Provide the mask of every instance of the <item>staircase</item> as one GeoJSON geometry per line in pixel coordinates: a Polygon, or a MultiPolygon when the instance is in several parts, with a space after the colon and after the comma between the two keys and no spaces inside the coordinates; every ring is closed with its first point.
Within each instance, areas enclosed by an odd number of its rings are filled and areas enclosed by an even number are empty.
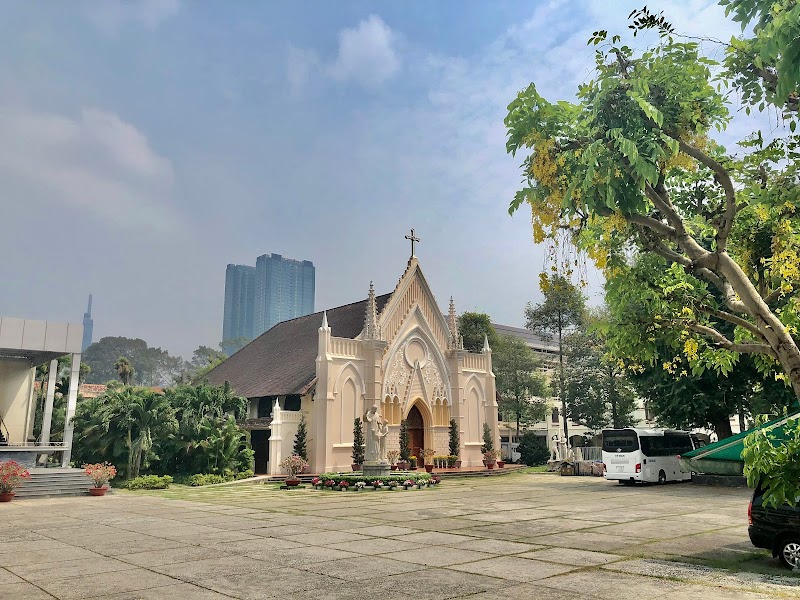
{"type": "Polygon", "coordinates": [[[16,490],[16,498],[23,499],[56,496],[83,496],[88,495],[88,488],[92,486],[91,480],[84,474],[82,469],[72,468],[34,468],[29,470],[31,477],[16,490]]]}

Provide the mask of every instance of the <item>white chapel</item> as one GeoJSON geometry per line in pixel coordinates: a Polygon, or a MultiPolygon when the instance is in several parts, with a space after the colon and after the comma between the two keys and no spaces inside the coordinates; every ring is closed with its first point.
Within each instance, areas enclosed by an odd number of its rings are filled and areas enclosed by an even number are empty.
{"type": "Polygon", "coordinates": [[[312,472],[350,471],[354,420],[362,417],[375,403],[389,424],[386,449],[399,449],[399,428],[402,418],[407,420],[412,455],[421,457],[423,449],[432,449],[439,455],[448,455],[449,421],[454,418],[459,428],[462,466],[481,466],[484,423],[490,426],[496,449],[499,445],[498,415],[491,349],[486,343],[481,353],[465,352],[458,336],[456,313],[452,297],[447,316],[442,313],[421,270],[418,259],[412,255],[393,292],[376,296],[370,283],[367,299],[277,324],[211,371],[207,376],[211,384],[229,383],[235,392],[249,399],[251,414],[243,426],[250,431],[257,473],[280,474],[280,461],[291,453],[300,417],[306,419],[308,457],[312,472]]]}

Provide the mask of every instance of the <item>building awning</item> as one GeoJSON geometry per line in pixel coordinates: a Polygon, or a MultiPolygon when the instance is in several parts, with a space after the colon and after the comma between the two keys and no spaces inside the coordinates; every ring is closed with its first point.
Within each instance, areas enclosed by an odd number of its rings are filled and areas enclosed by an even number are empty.
{"type": "Polygon", "coordinates": [[[686,469],[695,472],[724,475],[742,475],[744,466],[742,455],[744,440],[748,435],[758,430],[774,430],[776,439],[781,440],[784,436],[784,428],[789,420],[800,418],[800,412],[796,412],[790,415],[772,420],[757,427],[683,454],[680,459],[686,469]]]}

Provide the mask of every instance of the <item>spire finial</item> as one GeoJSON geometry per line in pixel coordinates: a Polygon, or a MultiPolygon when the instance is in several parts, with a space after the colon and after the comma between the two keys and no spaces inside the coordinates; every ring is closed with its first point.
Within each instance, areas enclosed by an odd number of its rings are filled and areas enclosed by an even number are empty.
{"type": "Polygon", "coordinates": [[[488,340],[488,337],[485,333],[484,338],[483,352],[486,353],[491,351],[488,340]]]}
{"type": "Polygon", "coordinates": [[[450,298],[448,320],[448,327],[450,330],[450,337],[449,344],[452,349],[458,349],[458,330],[456,309],[452,295],[450,298]]]}
{"type": "Polygon", "coordinates": [[[371,280],[370,283],[368,297],[366,308],[364,339],[380,339],[380,330],[378,325],[377,308],[373,282],[371,280]]]}
{"type": "Polygon", "coordinates": [[[329,329],[327,317],[327,312],[323,310],[323,317],[321,329],[329,329]]]}

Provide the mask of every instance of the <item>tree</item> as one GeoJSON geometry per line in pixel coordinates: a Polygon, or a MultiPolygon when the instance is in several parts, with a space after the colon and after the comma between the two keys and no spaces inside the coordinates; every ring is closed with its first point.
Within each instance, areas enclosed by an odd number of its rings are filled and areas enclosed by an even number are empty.
{"type": "Polygon", "coordinates": [[[191,365],[198,370],[206,368],[213,364],[215,366],[227,358],[224,353],[207,346],[201,345],[192,353],[191,365]]]}
{"type": "Polygon", "coordinates": [[[763,491],[763,505],[775,508],[783,504],[796,506],[800,500],[797,490],[800,479],[800,461],[796,460],[800,452],[800,419],[789,419],[784,427],[782,436],[774,429],[757,429],[745,438],[742,456],[744,463],[744,473],[747,478],[748,486],[755,488],[760,484],[763,491]]]}
{"type": "MultiPolygon", "coordinates": [[[[800,396],[800,351],[792,333],[798,317],[800,282],[800,199],[797,181],[800,165],[794,158],[800,143],[793,133],[766,143],[758,131],[744,144],[749,153],[738,159],[710,140],[711,128],[722,129],[729,120],[727,100],[717,89],[717,82],[739,92],[746,86],[729,71],[715,81],[711,70],[717,63],[700,54],[696,41],[678,42],[666,27],[656,45],[637,55],[615,35],[607,45],[607,32],[597,31],[589,42],[599,46],[595,77],[578,88],[577,103],[549,103],[530,84],[509,106],[507,151],[533,150],[523,161],[525,184],[510,204],[511,213],[527,202],[532,208],[534,237],[538,242],[567,230],[606,273],[625,268],[629,250],[662,256],[670,265],[665,321],[690,333],[692,368],[712,367],[729,372],[740,353],[757,354],[764,364],[780,364],[784,376],[800,396]],[[720,330],[721,322],[736,325],[735,336],[725,336],[720,330]],[[713,288],[721,295],[721,303],[708,291],[713,288]]],[[[769,28],[793,29],[765,3],[741,0],[730,4],[745,21],[760,16],[764,25],[757,38],[769,28]]],[[[784,82],[796,77],[796,35],[774,35],[761,49],[773,48],[769,55],[795,66],[791,77],[783,69],[775,72],[784,82]]],[[[765,101],[784,102],[764,92],[765,101]]]]}
{"type": "Polygon", "coordinates": [[[558,382],[564,420],[564,437],[569,440],[567,417],[568,413],[565,384],[564,361],[564,340],[566,335],[582,324],[585,311],[585,298],[579,289],[572,281],[562,274],[556,273],[551,276],[543,273],[540,277],[540,287],[544,295],[544,302],[536,305],[528,304],[525,311],[527,322],[525,326],[546,339],[556,339],[558,343],[559,369],[558,382]]]}
{"type": "Polygon", "coordinates": [[[123,385],[130,385],[131,382],[135,374],[135,369],[129,360],[124,357],[120,357],[115,361],[114,367],[120,380],[123,385]]]}
{"type": "Polygon", "coordinates": [[[403,419],[400,424],[399,439],[399,443],[400,459],[405,462],[408,462],[410,458],[410,443],[407,420],[403,419]]]}
{"type": "Polygon", "coordinates": [[[364,446],[365,440],[361,420],[359,417],[354,420],[353,437],[354,437],[352,453],[352,460],[354,465],[362,465],[365,458],[365,451],[364,446]]]}
{"type": "Polygon", "coordinates": [[[171,384],[186,368],[182,358],[170,356],[168,352],[159,348],[149,347],[144,340],[121,337],[105,337],[88,347],[82,357],[83,361],[92,368],[86,380],[90,383],[103,383],[118,377],[115,366],[117,359],[123,357],[129,360],[136,370],[129,383],[150,386],[165,386],[171,384]]]}
{"type": "Polygon", "coordinates": [[[528,431],[523,434],[517,449],[520,454],[520,461],[528,466],[535,466],[547,463],[550,458],[550,452],[547,445],[547,441],[544,437],[537,435],[532,431],[528,431]]]}
{"type": "Polygon", "coordinates": [[[489,315],[483,313],[469,312],[464,312],[458,319],[458,330],[463,339],[464,349],[470,352],[479,353],[483,350],[485,339],[488,339],[490,348],[495,348],[498,341],[498,334],[492,325],[489,315]]]}
{"type": "Polygon", "coordinates": [[[501,397],[500,407],[501,413],[511,415],[516,423],[516,436],[520,436],[520,428],[542,420],[545,416],[546,406],[540,398],[546,394],[547,385],[543,376],[537,373],[539,362],[534,353],[523,340],[515,336],[500,336],[493,352],[493,368],[496,378],[496,387],[501,397]]]}
{"type": "Polygon", "coordinates": [[[494,440],[492,434],[491,429],[487,423],[483,423],[483,445],[481,448],[481,452],[485,454],[494,450],[494,440]]]}
{"type": "Polygon", "coordinates": [[[458,426],[456,420],[451,418],[449,425],[449,451],[451,456],[460,456],[460,436],[458,426]]]}
{"type": "Polygon", "coordinates": [[[307,428],[304,414],[301,414],[301,417],[295,437],[293,449],[293,454],[299,456],[305,460],[307,460],[307,448],[306,444],[307,432],[307,428]]]}
{"type": "Polygon", "coordinates": [[[590,312],[586,326],[570,335],[565,342],[567,362],[565,370],[565,387],[568,411],[567,416],[575,423],[583,425],[595,433],[606,427],[620,428],[634,426],[633,412],[636,407],[636,396],[623,362],[611,355],[607,343],[607,336],[610,325],[610,317],[606,309],[598,309],[590,312]]]}

